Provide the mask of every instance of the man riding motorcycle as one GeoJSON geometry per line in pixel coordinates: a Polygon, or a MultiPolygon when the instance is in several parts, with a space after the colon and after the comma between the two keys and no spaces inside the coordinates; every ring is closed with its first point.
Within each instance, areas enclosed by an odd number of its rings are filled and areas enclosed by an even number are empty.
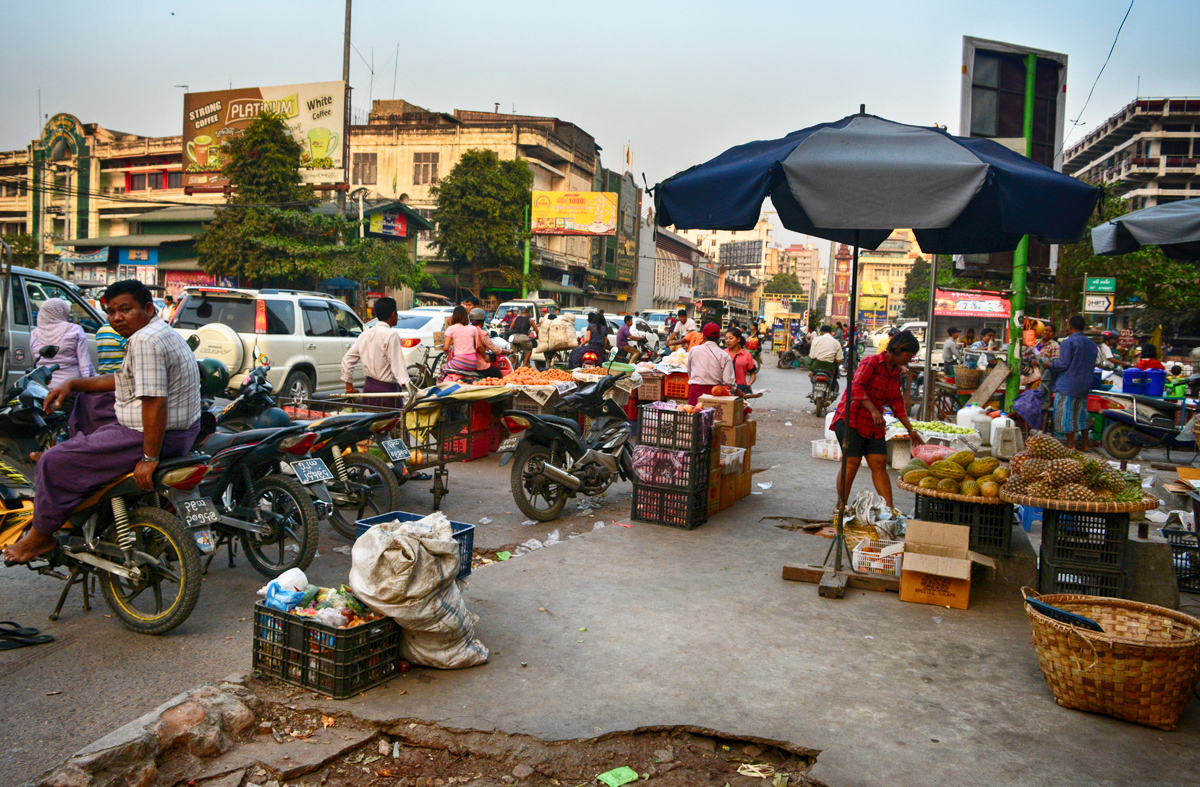
{"type": "Polygon", "coordinates": [[[822,369],[830,373],[836,380],[838,367],[843,358],[844,352],[841,344],[833,335],[831,325],[822,325],[819,336],[811,345],[806,363],[811,372],[822,369]]]}

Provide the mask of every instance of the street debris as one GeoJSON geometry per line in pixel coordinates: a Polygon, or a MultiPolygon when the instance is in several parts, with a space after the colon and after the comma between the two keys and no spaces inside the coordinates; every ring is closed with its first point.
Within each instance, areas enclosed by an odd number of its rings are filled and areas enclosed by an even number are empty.
{"type": "Polygon", "coordinates": [[[760,482],[756,484],[760,489],[765,490],[770,490],[773,486],[773,482],[760,482]]]}
{"type": "Polygon", "coordinates": [[[507,551],[500,551],[496,553],[496,559],[501,562],[509,560],[513,556],[511,552],[507,551]]]}
{"type": "Polygon", "coordinates": [[[626,784],[639,780],[639,774],[626,766],[622,766],[597,775],[597,778],[609,787],[621,787],[626,784]]]}
{"type": "Polygon", "coordinates": [[[520,524],[523,526],[533,526],[539,523],[531,519],[527,519],[520,524]]]}
{"type": "Polygon", "coordinates": [[[479,524],[484,525],[490,524],[493,520],[489,517],[481,517],[479,520],[479,524]]]}
{"type": "Polygon", "coordinates": [[[353,545],[346,545],[342,546],[336,547],[331,551],[348,556],[352,554],[353,549],[353,545]]]}

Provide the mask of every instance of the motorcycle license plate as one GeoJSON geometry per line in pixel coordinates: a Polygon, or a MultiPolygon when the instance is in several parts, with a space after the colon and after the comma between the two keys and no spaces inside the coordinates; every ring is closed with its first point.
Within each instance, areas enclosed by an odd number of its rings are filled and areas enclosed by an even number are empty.
{"type": "Polygon", "coordinates": [[[381,446],[392,462],[402,462],[411,458],[411,453],[402,439],[392,439],[381,442],[381,446]]]}
{"type": "Polygon", "coordinates": [[[498,448],[498,452],[502,453],[515,451],[520,443],[521,437],[520,435],[515,435],[509,437],[502,441],[498,448]]]}
{"type": "Polygon", "coordinates": [[[306,485],[318,482],[331,480],[335,477],[321,458],[314,458],[292,462],[291,466],[297,477],[297,480],[306,485]]]}
{"type": "Polygon", "coordinates": [[[179,508],[185,527],[189,529],[196,528],[204,528],[219,521],[219,515],[216,507],[212,501],[206,498],[179,501],[179,508]]]}

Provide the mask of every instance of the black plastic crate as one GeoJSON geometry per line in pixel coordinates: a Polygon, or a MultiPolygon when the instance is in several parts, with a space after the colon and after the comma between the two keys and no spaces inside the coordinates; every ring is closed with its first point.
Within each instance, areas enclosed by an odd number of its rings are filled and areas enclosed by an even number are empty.
{"type": "Polygon", "coordinates": [[[1200,540],[1196,533],[1174,528],[1163,528],[1159,531],[1168,541],[1172,550],[1172,555],[1179,591],[1191,593],[1200,593],[1200,540]]]}
{"type": "MultiPolygon", "coordinates": [[[[458,544],[459,550],[459,571],[456,578],[462,579],[470,575],[472,567],[473,549],[473,539],[476,525],[451,521],[452,531],[452,536],[458,544]]],[[[397,511],[356,521],[356,538],[361,536],[373,525],[399,520],[401,522],[411,522],[423,519],[426,515],[397,511]]]]}
{"type": "Polygon", "coordinates": [[[688,530],[694,529],[707,521],[708,507],[706,474],[706,485],[704,491],[684,491],[634,484],[631,518],[648,523],[665,525],[688,530]]]}
{"type": "Polygon", "coordinates": [[[711,455],[709,451],[699,453],[667,449],[639,444],[633,448],[635,483],[640,485],[694,492],[707,490],[709,478],[711,455]],[[657,459],[648,466],[645,458],[648,453],[657,459]],[[662,452],[672,455],[668,458],[662,452]]]}
{"type": "Polygon", "coordinates": [[[1057,565],[1095,566],[1115,570],[1124,569],[1125,546],[1128,539],[1129,513],[1099,513],[1064,511],[1046,508],[1043,513],[1043,524],[1042,537],[1043,550],[1050,560],[1057,565]]]}
{"type": "Polygon", "coordinates": [[[688,413],[677,410],[657,408],[649,404],[640,408],[639,421],[639,443],[643,445],[700,453],[708,450],[711,445],[715,413],[710,410],[700,412],[688,413]]]}
{"type": "Polygon", "coordinates": [[[1048,560],[1044,544],[1039,557],[1040,566],[1038,590],[1040,594],[1078,594],[1120,598],[1124,597],[1126,575],[1124,571],[1106,569],[1094,566],[1060,565],[1048,560]]]}
{"type": "Polygon", "coordinates": [[[258,601],[255,606],[255,616],[252,667],[257,673],[337,699],[346,699],[388,681],[399,673],[401,628],[391,619],[386,618],[351,628],[341,629],[325,625],[310,618],[275,610],[258,601]]]}
{"type": "Polygon", "coordinates": [[[931,522],[968,526],[970,530],[969,549],[985,555],[1005,557],[1011,554],[1012,531],[1016,522],[1013,505],[1005,502],[990,504],[951,500],[916,494],[914,518],[931,522]]]}

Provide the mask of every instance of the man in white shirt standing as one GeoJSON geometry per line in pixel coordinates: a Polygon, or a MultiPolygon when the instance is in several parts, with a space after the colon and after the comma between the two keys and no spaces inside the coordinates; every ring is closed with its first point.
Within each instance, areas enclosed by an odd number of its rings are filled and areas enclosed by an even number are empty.
{"type": "Polygon", "coordinates": [[[678,318],[668,343],[672,346],[683,344],[687,335],[697,330],[695,321],[687,316],[686,308],[678,310],[678,318]]]}
{"type": "MultiPolygon", "coordinates": [[[[356,393],[352,376],[361,359],[365,375],[363,393],[398,393],[410,381],[402,348],[401,338],[394,328],[398,321],[395,300],[389,297],[377,299],[372,309],[378,322],[363,332],[356,340],[342,360],[341,378],[345,384],[347,393],[356,393]]],[[[363,400],[367,406],[399,407],[400,403],[398,397],[368,397],[363,400]]]]}

